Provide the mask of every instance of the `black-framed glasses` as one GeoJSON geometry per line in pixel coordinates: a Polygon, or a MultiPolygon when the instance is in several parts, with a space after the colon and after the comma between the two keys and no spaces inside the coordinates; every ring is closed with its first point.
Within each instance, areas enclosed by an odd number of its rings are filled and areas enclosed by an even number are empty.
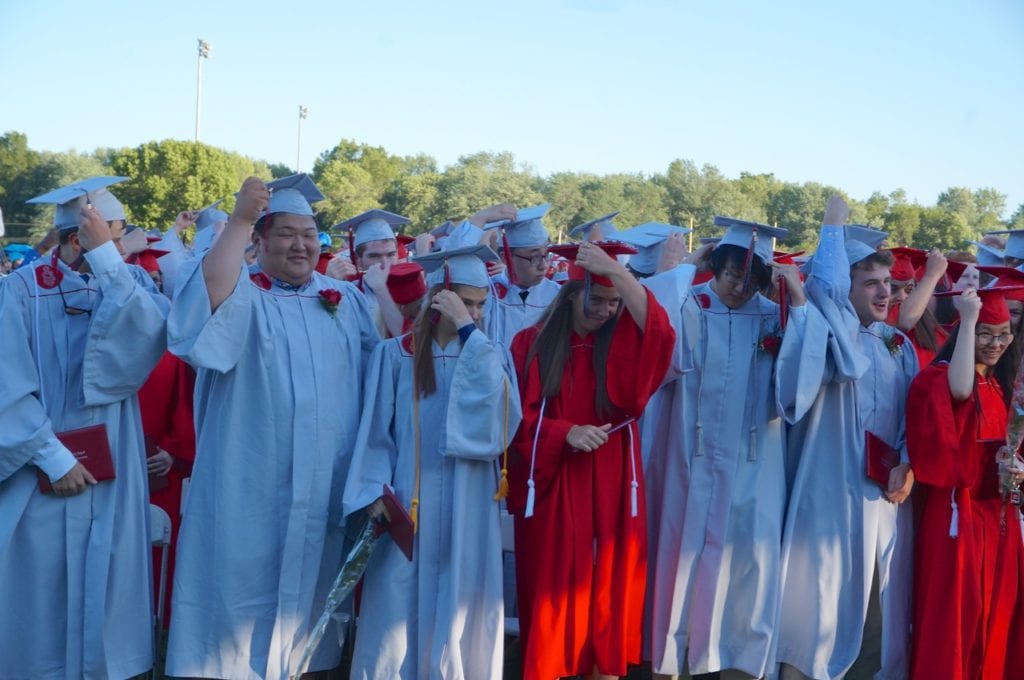
{"type": "Polygon", "coordinates": [[[997,341],[1002,345],[1007,345],[1011,343],[1015,337],[1013,333],[1004,333],[999,335],[995,335],[985,332],[978,332],[976,335],[977,342],[979,346],[987,346],[997,341]]]}
{"type": "Polygon", "coordinates": [[[546,252],[544,253],[540,253],[528,256],[513,253],[513,257],[528,261],[530,262],[531,266],[537,267],[548,262],[550,254],[546,252]]]}
{"type": "Polygon", "coordinates": [[[91,309],[84,309],[72,306],[68,304],[62,289],[62,285],[58,285],[58,291],[62,299],[65,314],[71,316],[75,316],[83,314],[91,315],[91,309]]]}

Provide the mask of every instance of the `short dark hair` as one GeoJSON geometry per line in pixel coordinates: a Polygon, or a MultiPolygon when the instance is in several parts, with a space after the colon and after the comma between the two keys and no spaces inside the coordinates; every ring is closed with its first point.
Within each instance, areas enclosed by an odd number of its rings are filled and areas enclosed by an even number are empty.
{"type": "MultiPolygon", "coordinates": [[[[748,249],[741,246],[729,244],[723,244],[717,246],[711,253],[710,262],[711,270],[715,278],[728,266],[743,270],[747,255],[748,249]]],[[[755,254],[751,258],[751,281],[757,290],[766,290],[771,280],[771,268],[755,254]]]]}
{"type": "Polygon", "coordinates": [[[850,270],[851,276],[854,270],[861,269],[869,269],[879,265],[890,268],[893,266],[894,258],[891,252],[887,251],[877,251],[850,266],[850,270]]]}
{"type": "Polygon", "coordinates": [[[69,241],[71,235],[78,232],[78,226],[71,228],[67,229],[63,229],[58,232],[58,245],[66,245],[69,241]]]}

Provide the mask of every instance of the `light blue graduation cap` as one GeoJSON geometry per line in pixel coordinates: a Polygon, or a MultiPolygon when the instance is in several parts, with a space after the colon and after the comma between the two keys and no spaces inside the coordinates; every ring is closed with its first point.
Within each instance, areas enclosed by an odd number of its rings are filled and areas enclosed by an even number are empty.
{"type": "Polygon", "coordinates": [[[503,229],[505,245],[509,248],[529,248],[545,246],[549,240],[548,234],[542,220],[551,207],[548,203],[542,205],[519,209],[515,219],[499,221],[485,225],[484,230],[499,228],[503,229]]]}
{"type": "Polygon", "coordinates": [[[860,242],[868,246],[873,251],[877,251],[888,237],[889,233],[866,225],[854,224],[844,225],[845,238],[847,242],[854,241],[860,242]]]}
{"type": "Polygon", "coordinates": [[[271,192],[267,210],[265,214],[284,213],[303,216],[314,216],[311,204],[324,200],[324,196],[306,173],[299,173],[274,180],[265,184],[271,192]]]}
{"type": "Polygon", "coordinates": [[[334,225],[331,230],[349,231],[350,248],[354,252],[356,247],[372,241],[395,239],[397,235],[393,227],[411,223],[409,218],[388,211],[377,209],[373,209],[334,225]]]}
{"type": "Polygon", "coordinates": [[[488,245],[476,244],[434,252],[414,258],[414,262],[422,266],[425,272],[428,287],[443,284],[447,287],[453,284],[460,284],[483,288],[489,287],[490,283],[486,262],[498,261],[498,256],[488,245]]]}
{"type": "Polygon", "coordinates": [[[1007,235],[1006,246],[1003,252],[1005,257],[1011,257],[1017,259],[1024,259],[1024,229],[1017,229],[1013,230],[1003,230],[986,232],[986,235],[1007,235]]]}
{"type": "Polygon", "coordinates": [[[219,205],[224,201],[220,199],[199,211],[195,223],[196,232],[210,227],[220,221],[226,221],[229,216],[225,211],[218,209],[219,205]]]}
{"type": "Polygon", "coordinates": [[[105,188],[126,181],[129,177],[113,176],[97,176],[81,180],[25,201],[32,204],[56,204],[54,226],[61,230],[77,228],[80,223],[80,211],[87,203],[91,203],[106,221],[125,220],[124,206],[105,188]]]}
{"type": "Polygon", "coordinates": [[[714,225],[727,228],[716,248],[726,245],[738,246],[749,251],[753,246],[753,252],[763,263],[768,264],[773,260],[776,239],[784,239],[788,234],[788,230],[758,223],[724,216],[714,216],[714,225]]]}
{"type": "Polygon", "coordinates": [[[642,274],[653,274],[657,269],[664,243],[671,234],[675,233],[684,234],[689,233],[690,229],[668,224],[655,222],[648,222],[617,233],[615,239],[636,247],[637,253],[629,257],[629,267],[642,274]]]}
{"type": "Polygon", "coordinates": [[[595,226],[600,226],[603,240],[608,240],[618,232],[612,220],[621,213],[619,210],[596,219],[585,222],[572,228],[569,233],[571,237],[589,240],[590,233],[595,226]]]}
{"type": "Polygon", "coordinates": [[[968,241],[977,247],[977,257],[979,265],[986,266],[1002,266],[1004,263],[1004,251],[999,249],[977,241],[968,241]]]}

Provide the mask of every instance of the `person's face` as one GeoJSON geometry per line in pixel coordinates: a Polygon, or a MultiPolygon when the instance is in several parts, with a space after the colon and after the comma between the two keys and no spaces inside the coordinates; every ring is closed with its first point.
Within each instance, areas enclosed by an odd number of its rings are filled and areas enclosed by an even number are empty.
{"type": "Polygon", "coordinates": [[[516,284],[523,288],[529,288],[539,283],[545,276],[547,272],[549,255],[545,246],[526,248],[511,248],[512,262],[507,264],[513,268],[516,280],[516,284]]]}
{"type": "Polygon", "coordinates": [[[397,241],[394,239],[387,239],[383,240],[371,241],[363,245],[362,255],[357,255],[356,264],[360,271],[366,271],[373,266],[387,262],[394,264],[397,260],[397,241]]]}
{"type": "Polygon", "coordinates": [[[123,220],[113,220],[108,223],[111,233],[111,238],[114,244],[122,258],[127,254],[121,242],[126,232],[126,222],[123,220]]]}
{"type": "Polygon", "coordinates": [[[483,316],[484,305],[488,295],[489,289],[466,285],[458,284],[452,286],[452,290],[459,296],[466,308],[471,318],[475,324],[479,325],[483,316]]]}
{"type": "Polygon", "coordinates": [[[162,278],[162,273],[158,270],[147,272],[154,283],[157,289],[162,292],[163,291],[162,278]]]}
{"type": "Polygon", "coordinates": [[[868,267],[853,267],[851,274],[851,289],[849,298],[858,316],[861,325],[865,327],[876,321],[883,321],[887,318],[890,294],[890,269],[882,264],[875,264],[868,267]]]}
{"type": "Polygon", "coordinates": [[[254,240],[261,269],[269,275],[296,286],[307,283],[314,269],[319,255],[319,245],[317,225],[311,216],[302,216],[285,213],[277,213],[272,216],[271,223],[260,232],[254,232],[254,240]]]}
{"type": "Polygon", "coordinates": [[[586,335],[599,329],[616,315],[621,304],[621,298],[614,287],[609,287],[593,284],[591,287],[589,300],[582,289],[573,295],[573,316],[574,326],[579,335],[586,335]]]}
{"type": "Polygon", "coordinates": [[[1007,299],[1006,302],[1010,316],[1010,327],[1012,331],[1016,333],[1020,331],[1020,324],[1022,316],[1024,316],[1024,301],[1007,299]]]}
{"type": "Polygon", "coordinates": [[[757,292],[756,288],[752,283],[748,291],[744,289],[744,275],[741,269],[736,267],[734,263],[728,262],[714,279],[713,289],[724,304],[731,309],[739,308],[748,302],[757,292]]]}
{"type": "Polygon", "coordinates": [[[989,368],[994,367],[1013,340],[1013,336],[1010,331],[1010,321],[996,325],[978,323],[975,332],[975,363],[984,365],[989,368]]]}
{"type": "Polygon", "coordinates": [[[893,280],[890,284],[891,295],[890,300],[890,306],[896,306],[903,302],[913,290],[916,284],[915,280],[903,281],[897,281],[893,280]]]}
{"type": "Polygon", "coordinates": [[[980,272],[974,265],[969,264],[953,286],[953,290],[963,290],[967,288],[973,288],[977,290],[980,285],[980,272]]]}

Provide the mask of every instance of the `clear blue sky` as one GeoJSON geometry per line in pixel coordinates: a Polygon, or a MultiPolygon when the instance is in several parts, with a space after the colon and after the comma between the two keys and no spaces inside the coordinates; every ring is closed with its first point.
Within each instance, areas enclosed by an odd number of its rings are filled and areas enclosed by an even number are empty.
{"type": "Polygon", "coordinates": [[[582,0],[307,2],[170,2],[0,2],[0,131],[22,130],[34,149],[90,151],[99,146],[133,146],[148,140],[193,137],[196,77],[196,37],[210,41],[213,54],[203,65],[202,141],[273,162],[296,163],[297,108],[302,103],[311,110],[303,128],[303,169],[343,137],[385,147],[391,153],[433,155],[443,166],[477,150],[509,151],[536,171],[662,172],[675,157],[713,164],[731,178],[743,171],[770,172],[787,181],[813,180],[837,185],[859,199],[903,187],[911,198],[930,205],[947,186],[993,187],[1008,195],[1007,217],[1024,199],[1024,3],[1019,0],[692,2],[681,0],[582,0]]]}

